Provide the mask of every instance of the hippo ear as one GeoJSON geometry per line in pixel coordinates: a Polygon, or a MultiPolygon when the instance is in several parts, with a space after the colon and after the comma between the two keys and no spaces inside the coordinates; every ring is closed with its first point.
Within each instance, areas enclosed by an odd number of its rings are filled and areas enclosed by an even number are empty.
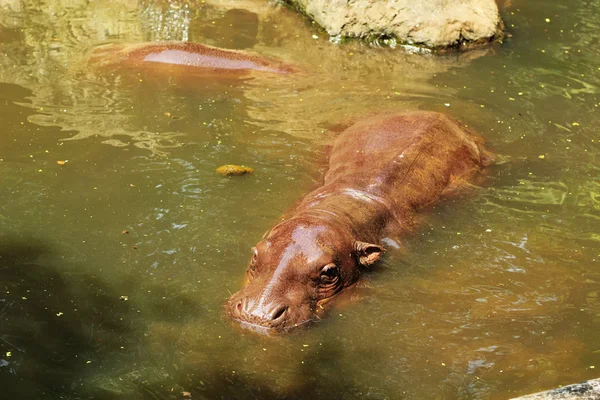
{"type": "Polygon", "coordinates": [[[356,248],[356,255],[361,265],[368,266],[374,263],[379,260],[385,251],[385,249],[381,246],[364,242],[357,241],[355,244],[356,248]]]}

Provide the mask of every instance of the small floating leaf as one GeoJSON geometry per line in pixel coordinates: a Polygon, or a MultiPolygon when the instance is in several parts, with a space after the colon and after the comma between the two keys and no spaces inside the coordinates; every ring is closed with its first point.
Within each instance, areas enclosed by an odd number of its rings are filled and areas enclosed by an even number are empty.
{"type": "Polygon", "coordinates": [[[222,175],[227,176],[240,176],[249,173],[253,173],[254,171],[252,168],[241,165],[237,165],[227,164],[229,165],[224,165],[216,169],[216,172],[222,175]]]}

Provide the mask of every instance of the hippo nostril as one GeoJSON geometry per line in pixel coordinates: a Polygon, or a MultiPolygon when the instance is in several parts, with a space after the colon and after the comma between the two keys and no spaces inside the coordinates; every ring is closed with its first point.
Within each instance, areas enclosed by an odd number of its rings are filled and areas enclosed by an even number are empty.
{"type": "Polygon", "coordinates": [[[245,311],[247,303],[246,299],[241,299],[234,303],[232,309],[232,314],[236,316],[237,318],[241,318],[245,311]]]}
{"type": "Polygon", "coordinates": [[[271,315],[271,320],[274,321],[282,317],[287,310],[288,308],[288,306],[279,306],[279,307],[275,309],[271,315]]]}

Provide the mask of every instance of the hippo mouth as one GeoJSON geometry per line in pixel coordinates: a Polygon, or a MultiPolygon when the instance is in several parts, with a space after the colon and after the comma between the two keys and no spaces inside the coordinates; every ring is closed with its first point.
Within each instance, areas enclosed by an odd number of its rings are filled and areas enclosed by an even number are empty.
{"type": "Polygon", "coordinates": [[[272,327],[258,324],[258,323],[248,321],[234,317],[232,320],[235,325],[244,330],[248,331],[264,336],[275,336],[288,333],[292,331],[306,327],[318,321],[313,319],[309,319],[291,326],[272,327]]]}

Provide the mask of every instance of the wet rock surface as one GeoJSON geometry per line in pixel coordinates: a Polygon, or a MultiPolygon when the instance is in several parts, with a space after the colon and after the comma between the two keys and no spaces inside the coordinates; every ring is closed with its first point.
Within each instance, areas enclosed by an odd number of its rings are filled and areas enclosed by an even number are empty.
{"type": "Polygon", "coordinates": [[[582,400],[596,400],[600,399],[600,379],[595,379],[585,382],[571,385],[560,388],[534,394],[524,396],[513,399],[514,400],[575,400],[573,399],[582,400]]]}
{"type": "Polygon", "coordinates": [[[333,37],[354,37],[370,39],[392,38],[401,43],[422,45],[427,47],[438,48],[457,46],[466,46],[483,43],[502,37],[502,21],[499,15],[497,3],[493,0],[425,0],[421,1],[403,0],[334,0],[285,0],[290,4],[322,26],[333,37]]]}

